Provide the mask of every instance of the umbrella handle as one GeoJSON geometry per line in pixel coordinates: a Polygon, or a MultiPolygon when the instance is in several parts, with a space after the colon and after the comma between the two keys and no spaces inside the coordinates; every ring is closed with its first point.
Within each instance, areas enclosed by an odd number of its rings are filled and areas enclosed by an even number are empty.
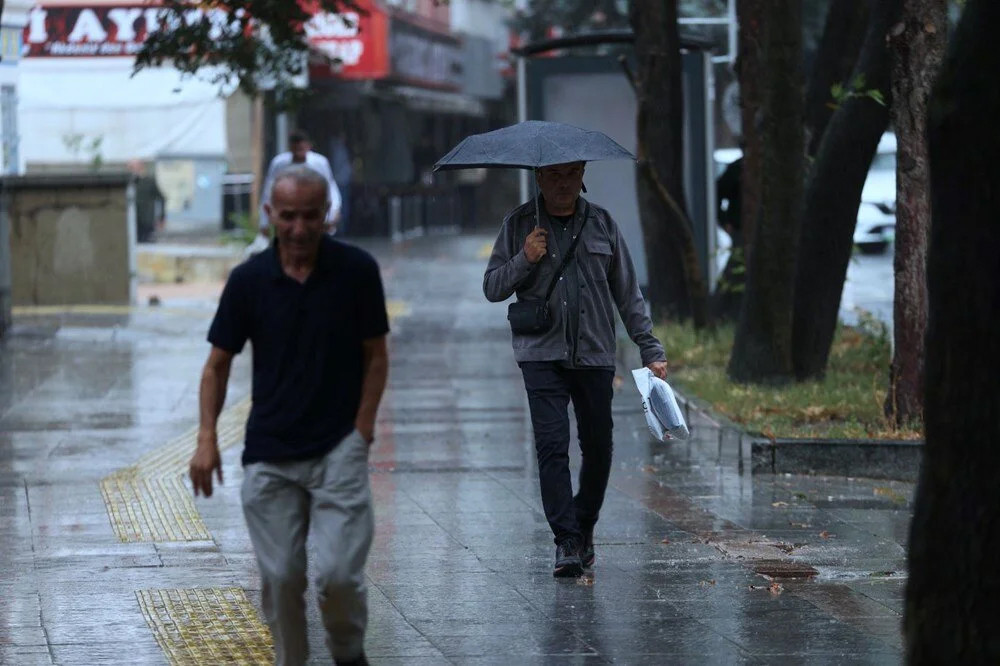
{"type": "Polygon", "coordinates": [[[535,220],[536,224],[535,229],[540,228],[540,192],[537,181],[538,180],[532,179],[534,188],[535,196],[535,220]]]}

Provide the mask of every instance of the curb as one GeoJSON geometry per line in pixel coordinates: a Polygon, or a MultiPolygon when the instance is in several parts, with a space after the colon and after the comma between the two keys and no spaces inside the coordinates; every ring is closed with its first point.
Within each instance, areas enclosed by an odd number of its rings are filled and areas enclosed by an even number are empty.
{"type": "Polygon", "coordinates": [[[757,439],[750,442],[751,469],[753,473],[794,474],[861,477],[916,482],[923,453],[923,441],[790,439],[779,439],[773,441],[757,439]]]}
{"type": "Polygon", "coordinates": [[[148,284],[166,284],[225,281],[230,271],[243,260],[242,249],[234,246],[208,247],[204,246],[156,244],[139,244],[136,254],[136,269],[140,282],[148,284]]]}
{"type": "Polygon", "coordinates": [[[797,474],[869,478],[916,482],[923,453],[923,440],[784,438],[769,439],[748,431],[742,426],[719,414],[704,401],[690,394],[686,388],[680,385],[674,387],[685,412],[685,416],[690,426],[692,412],[719,428],[718,455],[723,456],[727,430],[736,433],[737,453],[741,473],[747,465],[752,474],[797,474]]]}

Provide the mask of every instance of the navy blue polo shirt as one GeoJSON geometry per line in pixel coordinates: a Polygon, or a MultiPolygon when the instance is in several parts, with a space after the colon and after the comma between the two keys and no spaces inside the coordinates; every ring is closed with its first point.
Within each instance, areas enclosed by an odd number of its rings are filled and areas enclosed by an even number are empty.
{"type": "Polygon", "coordinates": [[[389,329],[380,270],[374,258],[363,250],[324,235],[315,268],[303,285],[286,275],[281,268],[276,244],[235,268],[227,281],[207,337],[210,344],[237,355],[250,339],[253,353],[252,406],[247,425],[243,463],[304,459],[325,455],[353,430],[361,395],[363,376],[363,340],[384,336],[389,329]]]}

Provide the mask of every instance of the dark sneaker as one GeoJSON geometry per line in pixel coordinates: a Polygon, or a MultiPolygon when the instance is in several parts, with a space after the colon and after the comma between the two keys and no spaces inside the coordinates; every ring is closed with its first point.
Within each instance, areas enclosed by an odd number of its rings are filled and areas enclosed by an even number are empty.
{"type": "Polygon", "coordinates": [[[359,657],[349,660],[335,659],[335,666],[369,666],[369,663],[366,658],[363,652],[359,657]]]}
{"type": "Polygon", "coordinates": [[[578,577],[582,575],[583,570],[580,558],[580,545],[578,540],[570,538],[564,541],[557,546],[556,553],[556,559],[553,574],[556,577],[578,577]]]}
{"type": "Polygon", "coordinates": [[[592,567],[596,559],[593,538],[593,530],[591,529],[583,532],[583,544],[580,551],[580,557],[582,566],[586,568],[592,567]]]}

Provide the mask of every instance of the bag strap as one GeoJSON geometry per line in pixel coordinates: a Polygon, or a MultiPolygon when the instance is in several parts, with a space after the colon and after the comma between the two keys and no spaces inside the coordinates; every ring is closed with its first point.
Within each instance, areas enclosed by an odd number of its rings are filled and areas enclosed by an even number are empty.
{"type": "Polygon", "coordinates": [[[586,223],[589,216],[590,207],[589,202],[585,202],[583,220],[576,236],[570,246],[557,270],[553,275],[546,293],[544,301],[547,302],[553,293],[556,284],[569,261],[574,255],[575,250],[582,236],[582,230],[586,223]]]}

